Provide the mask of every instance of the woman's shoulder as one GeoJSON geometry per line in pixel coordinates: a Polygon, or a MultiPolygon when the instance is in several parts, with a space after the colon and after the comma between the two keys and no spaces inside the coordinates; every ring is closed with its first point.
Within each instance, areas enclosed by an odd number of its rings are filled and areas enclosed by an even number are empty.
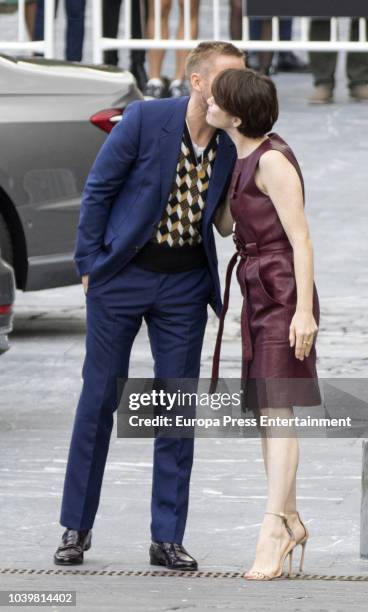
{"type": "Polygon", "coordinates": [[[259,158],[258,166],[262,174],[264,172],[268,174],[270,172],[277,173],[281,176],[288,166],[292,163],[289,156],[283,151],[278,148],[268,147],[262,153],[259,158]]]}
{"type": "Polygon", "coordinates": [[[297,162],[295,154],[290,146],[279,134],[273,132],[268,134],[268,145],[262,152],[262,162],[273,159],[273,160],[285,158],[286,157],[289,162],[293,163],[297,162]]]}
{"type": "Polygon", "coordinates": [[[279,150],[282,152],[285,150],[292,152],[292,150],[289,144],[278,134],[274,132],[272,132],[268,134],[269,144],[270,144],[270,148],[275,150],[279,150]]]}
{"type": "Polygon", "coordinates": [[[294,168],[300,178],[304,191],[304,186],[302,174],[298,161],[293,151],[286,141],[277,134],[271,132],[268,136],[269,140],[269,146],[263,151],[259,161],[259,166],[261,174],[274,176],[278,180],[282,181],[292,172],[291,168],[294,168]]]}

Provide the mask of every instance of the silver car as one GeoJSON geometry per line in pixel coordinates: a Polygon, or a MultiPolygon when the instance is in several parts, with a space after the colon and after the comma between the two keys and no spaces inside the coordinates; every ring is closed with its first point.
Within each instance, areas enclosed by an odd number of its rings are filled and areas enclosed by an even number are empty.
{"type": "Polygon", "coordinates": [[[129,102],[142,96],[131,73],[114,68],[90,66],[53,60],[13,58],[0,54],[0,247],[4,260],[10,263],[14,269],[17,287],[26,291],[73,284],[79,282],[73,262],[74,245],[79,214],[80,198],[88,172],[107,134],[121,117],[124,108],[129,102]]]}

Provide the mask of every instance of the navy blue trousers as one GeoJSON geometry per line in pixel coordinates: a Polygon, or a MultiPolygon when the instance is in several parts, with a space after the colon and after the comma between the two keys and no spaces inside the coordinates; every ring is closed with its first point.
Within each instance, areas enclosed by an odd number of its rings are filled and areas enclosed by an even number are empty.
{"type": "MultiPolygon", "coordinates": [[[[66,47],[65,57],[67,61],[73,61],[80,62],[82,59],[82,55],[84,36],[84,25],[86,0],[65,0],[65,6],[67,18],[66,47]]],[[[38,0],[35,27],[33,35],[33,40],[43,40],[44,36],[44,0],[38,0]]],[[[58,5],[58,0],[55,5],[57,11],[58,5]]]]}
{"type": "MultiPolygon", "coordinates": [[[[285,19],[280,19],[280,40],[291,40],[292,36],[292,19],[288,18],[283,18],[285,19]]],[[[261,37],[262,25],[263,19],[257,18],[250,18],[250,40],[259,40],[261,37]]]]}
{"type": "MultiPolygon", "coordinates": [[[[207,306],[212,287],[212,280],[207,268],[172,274],[160,274],[144,270],[130,263],[109,281],[96,287],[91,285],[86,295],[87,318],[86,353],[83,368],[83,385],[75,417],[66,472],[60,522],[66,527],[79,530],[92,528],[98,507],[103,476],[117,402],[117,379],[128,377],[130,354],[133,342],[144,318],[147,325],[154,365],[154,376],[160,378],[199,378],[200,359],[207,316],[207,306]]],[[[151,530],[152,540],[182,543],[188,511],[189,486],[193,457],[193,438],[158,438],[154,442],[153,478],[151,508],[152,517],[151,530]]]]}

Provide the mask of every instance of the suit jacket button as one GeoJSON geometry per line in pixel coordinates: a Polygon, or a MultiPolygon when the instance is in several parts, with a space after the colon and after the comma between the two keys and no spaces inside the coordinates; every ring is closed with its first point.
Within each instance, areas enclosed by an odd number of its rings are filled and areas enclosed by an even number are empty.
{"type": "Polygon", "coordinates": [[[140,249],[140,247],[139,246],[135,246],[135,250],[137,253],[140,249]]]}

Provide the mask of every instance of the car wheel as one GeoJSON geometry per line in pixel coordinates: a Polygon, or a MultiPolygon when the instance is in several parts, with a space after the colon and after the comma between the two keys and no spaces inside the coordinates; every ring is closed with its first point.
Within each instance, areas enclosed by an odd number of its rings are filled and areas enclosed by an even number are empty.
{"type": "Polygon", "coordinates": [[[11,236],[7,225],[2,215],[0,213],[0,252],[2,257],[5,261],[11,265],[13,265],[13,248],[11,236]]]}

